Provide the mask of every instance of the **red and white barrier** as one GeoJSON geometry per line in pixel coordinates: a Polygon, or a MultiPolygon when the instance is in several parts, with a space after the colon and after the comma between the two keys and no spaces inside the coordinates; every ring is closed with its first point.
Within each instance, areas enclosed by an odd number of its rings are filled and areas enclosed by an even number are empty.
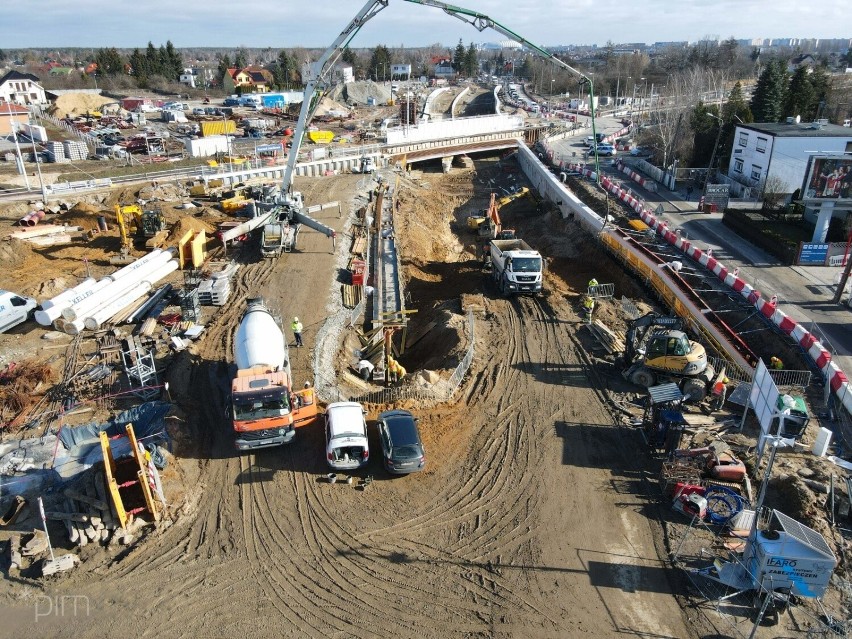
{"type": "MultiPolygon", "coordinates": [[[[778,309],[776,301],[763,299],[761,293],[738,275],[738,268],[731,272],[720,262],[712,257],[711,251],[703,251],[669,229],[667,223],[656,218],[641,200],[632,196],[605,177],[601,177],[601,184],[640,215],[641,219],[668,242],[712,272],[723,282],[753,305],[759,312],[775,324],[781,331],[795,339],[824,375],[832,391],[848,411],[852,414],[852,387],[847,376],[831,359],[831,354],[812,333],[782,311],[778,309]]],[[[566,167],[594,180],[595,172],[575,164],[570,164],[566,167]]]]}
{"type": "Polygon", "coordinates": [[[640,174],[629,167],[623,163],[619,161],[617,164],[617,168],[622,172],[626,174],[629,178],[638,184],[647,189],[650,184],[648,180],[640,174]]]}

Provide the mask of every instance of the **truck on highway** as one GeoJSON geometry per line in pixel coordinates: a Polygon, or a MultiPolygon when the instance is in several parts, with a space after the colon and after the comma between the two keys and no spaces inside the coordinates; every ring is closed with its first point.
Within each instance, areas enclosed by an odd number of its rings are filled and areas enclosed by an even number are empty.
{"type": "Polygon", "coordinates": [[[295,427],[310,424],[316,420],[318,413],[316,394],[311,386],[298,391],[293,390],[288,346],[281,328],[261,298],[248,299],[247,308],[237,329],[234,342],[234,358],[237,369],[232,379],[230,399],[230,414],[235,435],[235,447],[239,450],[252,450],[290,443],[295,437],[295,427]]]}
{"type": "Polygon", "coordinates": [[[542,291],[543,279],[542,258],[538,251],[534,250],[522,239],[497,239],[489,241],[489,251],[486,257],[486,262],[490,264],[492,276],[499,290],[504,295],[521,294],[537,294],[542,291]]]}

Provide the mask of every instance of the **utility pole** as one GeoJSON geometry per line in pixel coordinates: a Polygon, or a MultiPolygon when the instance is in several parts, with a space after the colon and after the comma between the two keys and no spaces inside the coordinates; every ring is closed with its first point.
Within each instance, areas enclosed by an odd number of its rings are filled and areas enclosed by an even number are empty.
{"type": "MultiPolygon", "coordinates": [[[[852,259],[849,258],[848,251],[844,257],[846,260],[846,264],[842,274],[833,298],[833,303],[840,303],[843,292],[845,289],[850,276],[850,272],[852,272],[852,259]]],[[[852,239],[852,230],[847,240],[847,248],[852,239]]]]}
{"type": "Polygon", "coordinates": [[[707,115],[717,120],[719,124],[719,126],[710,161],[703,185],[702,191],[706,196],[706,191],[710,176],[716,157],[716,155],[723,127],[724,127],[724,121],[719,117],[708,112],[707,115]]]}

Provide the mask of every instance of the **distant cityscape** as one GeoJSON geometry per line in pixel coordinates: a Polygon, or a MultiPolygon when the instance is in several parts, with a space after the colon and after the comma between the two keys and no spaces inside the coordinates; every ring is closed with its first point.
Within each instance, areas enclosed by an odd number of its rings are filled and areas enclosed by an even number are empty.
{"type": "MultiPolygon", "coordinates": [[[[747,48],[772,49],[788,48],[806,53],[822,53],[845,52],[852,48],[852,38],[833,38],[829,39],[784,37],[786,38],[768,38],[734,39],[738,46],[747,48]]],[[[583,52],[600,50],[611,46],[615,53],[645,52],[650,54],[658,53],[671,48],[683,48],[705,42],[715,46],[731,39],[729,38],[717,38],[692,41],[663,41],[650,43],[640,42],[580,45],[555,45],[548,48],[555,52],[583,52]]],[[[522,48],[518,42],[508,41],[490,42],[480,45],[480,50],[499,50],[509,48],[522,48]]]]}

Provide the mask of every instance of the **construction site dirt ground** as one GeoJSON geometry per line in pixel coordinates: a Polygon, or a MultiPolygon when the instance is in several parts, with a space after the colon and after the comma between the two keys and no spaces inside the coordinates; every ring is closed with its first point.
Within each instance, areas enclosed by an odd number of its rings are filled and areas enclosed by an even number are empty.
{"type": "MultiPolygon", "coordinates": [[[[681,572],[667,568],[664,520],[674,517],[663,505],[638,431],[624,427],[616,396],[629,396],[631,389],[614,378],[602,377],[588,349],[577,311],[578,294],[591,277],[616,282],[619,293],[639,300],[644,292],[576,226],[526,198],[503,207],[503,222],[547,256],[546,295],[505,299],[496,295],[479,265],[476,240],[466,231],[466,215],[486,208],[491,190],[521,187],[523,180],[514,162],[484,161],[445,176],[433,169],[399,179],[396,225],[413,333],[432,326],[400,359],[412,375],[427,368],[446,377],[468,345],[466,312],[474,317],[475,357],[459,392],[446,404],[402,402],[418,416],[428,459],[425,472],[392,479],[380,466],[380,445],[371,424],[385,405],[368,405],[372,462],[365,472],[375,479],[364,491],[345,483],[326,483],[322,422],[300,429],[292,446],[237,455],[224,411],[233,336],[247,297],[261,296],[286,319],[301,317],[307,348],[291,350],[295,381],[355,383],[346,367],[354,361],[351,332],[343,343],[326,327],[340,314],[340,287],[347,277],[327,238],[312,232],[301,233],[299,251],[261,262],[250,246],[235,257],[242,264],[230,303],[209,321],[203,338],[177,357],[166,374],[178,418],[170,421],[174,452],[169,521],[121,551],[94,550],[74,572],[45,582],[7,575],[0,586],[4,637],[80,636],[158,636],[357,637],[392,636],[477,637],[721,637],[708,619],[687,606],[688,583],[681,572]],[[39,597],[85,597],[85,612],[37,616],[39,597]]],[[[347,219],[366,199],[352,197],[366,182],[358,175],[296,181],[308,204],[339,200],[344,211],[324,210],[318,217],[337,230],[346,253],[347,219]]],[[[4,335],[0,345],[24,352],[36,348],[39,330],[4,335]]],[[[617,308],[605,302],[599,316],[617,323],[617,308]]],[[[757,636],[778,636],[773,629],[757,636]]]]}

